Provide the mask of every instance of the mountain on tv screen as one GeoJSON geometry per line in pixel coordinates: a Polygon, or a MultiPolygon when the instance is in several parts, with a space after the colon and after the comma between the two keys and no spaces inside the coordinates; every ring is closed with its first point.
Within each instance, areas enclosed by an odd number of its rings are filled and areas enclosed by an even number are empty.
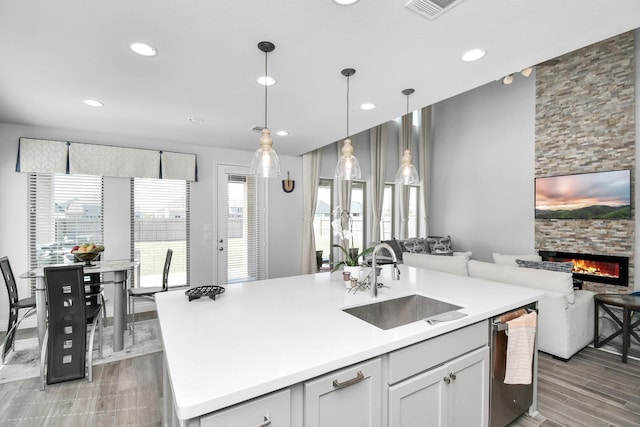
{"type": "Polygon", "coordinates": [[[535,219],[627,219],[631,218],[631,174],[630,170],[611,171],[535,178],[535,219]]]}

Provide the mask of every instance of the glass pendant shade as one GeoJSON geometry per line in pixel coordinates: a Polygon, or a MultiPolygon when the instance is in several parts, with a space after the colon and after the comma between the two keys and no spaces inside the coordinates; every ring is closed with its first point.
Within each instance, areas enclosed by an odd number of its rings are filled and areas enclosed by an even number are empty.
{"type": "Polygon", "coordinates": [[[355,156],[353,147],[349,138],[346,138],[341,151],[341,155],[336,166],[335,177],[339,180],[355,180],[361,178],[361,172],[358,160],[355,156]]]}
{"type": "Polygon", "coordinates": [[[273,142],[268,128],[263,128],[259,142],[260,146],[255,153],[251,165],[251,174],[263,178],[268,178],[278,176],[281,174],[279,159],[274,149],[272,148],[273,142]]]}
{"type": "Polygon", "coordinates": [[[396,174],[396,184],[401,185],[414,185],[419,183],[419,179],[417,170],[412,163],[412,158],[410,150],[405,150],[403,156],[401,165],[398,170],[396,174]]]}

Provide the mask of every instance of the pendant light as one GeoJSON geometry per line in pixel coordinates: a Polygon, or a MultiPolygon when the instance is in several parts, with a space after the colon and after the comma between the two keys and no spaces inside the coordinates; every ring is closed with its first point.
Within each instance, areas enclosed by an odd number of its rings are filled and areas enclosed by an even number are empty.
{"type": "MultiPolygon", "coordinates": [[[[260,147],[256,151],[251,164],[251,174],[256,176],[265,178],[279,176],[281,173],[279,160],[275,151],[272,147],[273,143],[267,121],[267,102],[268,86],[265,81],[264,87],[265,93],[264,97],[265,101],[264,109],[265,113],[265,125],[261,132],[261,136],[259,140],[260,147]]],[[[268,77],[267,60],[268,53],[275,49],[275,45],[267,41],[263,41],[257,44],[259,50],[265,53],[265,79],[268,77]]]]}
{"type": "Polygon", "coordinates": [[[349,180],[360,179],[361,173],[359,163],[354,154],[354,150],[349,137],[349,78],[355,73],[355,69],[348,68],[342,70],[341,74],[347,78],[346,105],[346,126],[347,134],[342,147],[341,154],[336,167],[335,176],[338,180],[349,180]]]}
{"type": "MultiPolygon", "coordinates": [[[[396,174],[396,184],[401,185],[411,185],[420,183],[417,170],[412,163],[411,149],[406,149],[401,160],[401,164],[396,174]]],[[[410,88],[402,90],[402,94],[406,96],[407,100],[407,116],[409,113],[409,95],[413,94],[415,90],[410,88]]],[[[412,123],[407,136],[408,140],[408,146],[411,146],[412,137],[411,139],[412,123]]]]}

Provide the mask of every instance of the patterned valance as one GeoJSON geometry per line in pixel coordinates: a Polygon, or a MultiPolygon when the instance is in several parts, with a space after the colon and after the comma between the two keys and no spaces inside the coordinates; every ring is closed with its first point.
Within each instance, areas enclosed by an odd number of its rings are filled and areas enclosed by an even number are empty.
{"type": "Polygon", "coordinates": [[[179,153],[162,151],[70,142],[20,138],[19,143],[16,172],[59,173],[93,175],[116,177],[156,178],[197,181],[197,163],[195,154],[179,153]]]}

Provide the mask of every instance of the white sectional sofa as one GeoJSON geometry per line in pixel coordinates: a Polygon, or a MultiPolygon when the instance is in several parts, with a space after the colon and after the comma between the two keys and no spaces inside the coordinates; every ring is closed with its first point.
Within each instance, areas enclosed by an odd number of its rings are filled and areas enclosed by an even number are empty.
{"type": "Polygon", "coordinates": [[[538,349],[561,359],[568,359],[593,341],[594,321],[593,292],[585,290],[574,290],[571,273],[544,270],[471,260],[466,256],[442,256],[404,253],[404,263],[412,266],[431,269],[459,275],[465,275],[520,286],[533,287],[544,290],[545,296],[539,303],[538,328],[538,349]]]}

